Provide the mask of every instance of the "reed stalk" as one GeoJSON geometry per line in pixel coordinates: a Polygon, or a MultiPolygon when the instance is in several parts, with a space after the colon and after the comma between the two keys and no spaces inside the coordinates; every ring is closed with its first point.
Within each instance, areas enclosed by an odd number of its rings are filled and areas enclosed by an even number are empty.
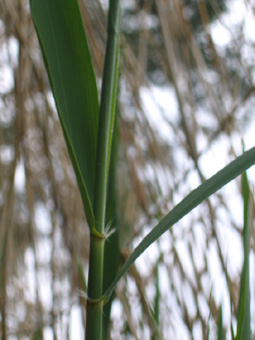
{"type": "Polygon", "coordinates": [[[102,87],[97,147],[95,186],[94,208],[95,222],[95,231],[91,230],[89,268],[88,291],[86,333],[86,340],[98,340],[102,339],[103,333],[103,329],[102,325],[103,319],[103,301],[91,302],[90,298],[94,300],[100,298],[102,294],[103,280],[104,249],[105,237],[104,233],[105,225],[106,200],[107,192],[109,165],[115,116],[115,104],[118,61],[118,41],[120,21],[120,1],[111,0],[109,4],[106,53],[105,58],[102,87]]]}

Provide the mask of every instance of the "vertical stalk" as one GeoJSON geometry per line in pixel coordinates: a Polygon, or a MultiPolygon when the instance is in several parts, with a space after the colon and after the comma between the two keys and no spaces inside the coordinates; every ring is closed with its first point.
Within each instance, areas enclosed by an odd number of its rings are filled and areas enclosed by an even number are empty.
{"type": "Polygon", "coordinates": [[[111,144],[114,124],[115,110],[116,85],[117,79],[118,45],[118,41],[120,22],[120,0],[110,0],[108,16],[107,39],[102,86],[97,146],[94,206],[95,226],[91,231],[90,244],[89,275],[88,284],[88,294],[89,298],[87,304],[86,337],[87,340],[101,340],[103,335],[102,327],[103,307],[103,302],[91,302],[91,299],[97,299],[102,295],[103,277],[103,268],[104,246],[105,238],[103,234],[105,225],[106,198],[109,166],[109,162],[111,151],[111,144]]]}

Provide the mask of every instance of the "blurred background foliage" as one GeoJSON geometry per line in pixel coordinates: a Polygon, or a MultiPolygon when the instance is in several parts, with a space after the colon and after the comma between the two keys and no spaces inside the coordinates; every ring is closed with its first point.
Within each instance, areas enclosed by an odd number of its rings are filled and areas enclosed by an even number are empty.
{"type": "MultiPolygon", "coordinates": [[[[254,20],[255,4],[250,0],[207,0],[122,0],[122,11],[120,73],[118,107],[119,112],[118,193],[118,214],[121,256],[123,262],[131,250],[157,221],[192,189],[241,152],[241,138],[245,138],[254,119],[254,70],[255,42],[246,26],[248,20],[254,20]],[[238,12],[238,3],[244,12],[238,12]]],[[[81,312],[81,319],[85,320],[84,300],[79,292],[84,286],[80,268],[87,272],[89,234],[77,186],[64,141],[30,15],[28,0],[0,0],[0,273],[0,339],[73,339],[73,325],[81,312]]],[[[109,339],[158,339],[158,329],[163,339],[215,339],[221,314],[223,333],[230,340],[231,318],[235,327],[242,260],[242,205],[240,179],[230,186],[231,190],[224,189],[171,229],[139,259],[126,278],[119,283],[113,305],[109,339]]],[[[107,1],[79,0],[98,83],[100,90],[106,35],[107,1]]],[[[254,190],[251,184],[251,234],[250,238],[251,286],[252,337],[255,337],[254,268],[255,237],[254,222],[254,190]]]]}

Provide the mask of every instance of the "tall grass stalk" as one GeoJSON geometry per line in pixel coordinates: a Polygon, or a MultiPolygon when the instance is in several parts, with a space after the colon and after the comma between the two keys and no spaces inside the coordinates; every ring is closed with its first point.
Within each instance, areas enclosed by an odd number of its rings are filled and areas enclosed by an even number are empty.
{"type": "Polygon", "coordinates": [[[251,323],[250,300],[250,271],[249,264],[250,242],[250,236],[249,238],[250,230],[250,189],[248,179],[246,172],[242,176],[242,185],[243,207],[243,221],[244,225],[243,230],[243,265],[240,284],[239,297],[238,311],[237,320],[237,328],[235,340],[240,340],[244,339],[247,340],[251,340],[251,323]]]}
{"type": "Polygon", "coordinates": [[[104,232],[106,221],[105,222],[106,204],[106,198],[108,182],[108,175],[115,115],[115,104],[117,77],[118,61],[118,41],[120,21],[120,0],[111,0],[109,5],[106,53],[105,58],[102,87],[97,146],[96,168],[95,187],[94,209],[95,219],[95,226],[96,232],[91,231],[90,242],[89,275],[88,284],[87,318],[86,325],[86,333],[87,339],[94,340],[99,340],[102,338],[103,326],[102,322],[103,314],[103,301],[91,302],[91,299],[98,299],[102,296],[103,280],[104,246],[106,236],[104,232]]]}

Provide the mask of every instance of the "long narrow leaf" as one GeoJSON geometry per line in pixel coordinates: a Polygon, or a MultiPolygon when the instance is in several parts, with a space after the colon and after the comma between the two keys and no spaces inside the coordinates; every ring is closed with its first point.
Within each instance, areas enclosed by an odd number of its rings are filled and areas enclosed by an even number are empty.
{"type": "Polygon", "coordinates": [[[95,169],[99,109],[98,96],[94,72],[78,5],[76,0],[30,0],[31,13],[43,54],[46,67],[55,101],[71,160],[74,168],[82,198],[88,222],[92,229],[94,226],[94,215],[92,209],[94,197],[95,169]]]}
{"type": "Polygon", "coordinates": [[[229,164],[189,194],[170,212],[163,218],[160,222],[141,242],[134,250],[112,283],[102,297],[106,303],[117,283],[128,270],[135,260],[154,242],[166,231],[206,199],[232,180],[241,174],[250,167],[255,164],[255,146],[253,148],[243,154],[229,164]]]}
{"type": "Polygon", "coordinates": [[[251,340],[251,326],[250,303],[250,291],[249,268],[249,209],[250,191],[246,171],[242,176],[242,190],[244,210],[244,226],[243,235],[244,253],[244,257],[239,296],[238,314],[237,323],[237,332],[235,340],[240,340],[244,339],[247,340],[251,340]]]}

